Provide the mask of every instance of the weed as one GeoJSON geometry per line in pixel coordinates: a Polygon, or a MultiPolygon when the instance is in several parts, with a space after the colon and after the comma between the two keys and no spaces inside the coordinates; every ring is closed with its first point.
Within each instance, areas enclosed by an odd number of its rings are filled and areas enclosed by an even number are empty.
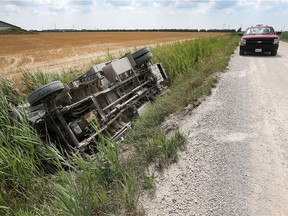
{"type": "Polygon", "coordinates": [[[43,175],[43,171],[41,161],[46,161],[60,169],[62,167],[55,161],[64,160],[60,158],[55,159],[56,155],[60,157],[60,154],[55,152],[56,150],[51,147],[47,147],[44,151],[43,148],[45,147],[33,129],[32,129],[24,112],[14,107],[0,90],[0,161],[0,186],[1,190],[0,201],[0,212],[12,212],[15,216],[17,212],[13,209],[16,207],[17,211],[25,211],[29,203],[34,201],[36,203],[41,201],[43,193],[38,189],[43,187],[45,177],[39,181],[39,177],[43,175]]]}
{"type": "Polygon", "coordinates": [[[113,53],[110,52],[109,47],[106,53],[105,52],[105,57],[107,61],[110,61],[114,59],[115,58],[113,54],[113,53]]]}
{"type": "Polygon", "coordinates": [[[167,137],[164,133],[160,131],[161,132],[155,133],[152,135],[147,139],[146,143],[137,143],[135,146],[139,155],[143,158],[146,164],[149,165],[153,163],[155,163],[157,170],[161,170],[166,167],[170,164],[178,161],[178,156],[177,151],[178,153],[179,148],[183,147],[186,141],[186,139],[178,132],[176,133],[174,137],[170,138],[167,137]]]}
{"type": "Polygon", "coordinates": [[[65,72],[60,74],[58,73],[51,74],[47,73],[42,72],[44,71],[38,70],[37,72],[33,73],[29,71],[26,70],[22,71],[22,80],[24,87],[23,92],[29,93],[38,88],[44,85],[52,82],[58,80],[62,82],[63,83],[69,83],[81,74],[83,73],[79,71],[73,71],[65,73],[65,72]]]}
{"type": "Polygon", "coordinates": [[[0,90],[3,95],[7,98],[7,102],[12,104],[16,105],[20,103],[23,96],[18,89],[13,81],[7,79],[2,77],[0,77],[0,90]]]}
{"type": "Polygon", "coordinates": [[[54,183],[54,189],[56,192],[55,200],[59,203],[59,206],[64,215],[76,216],[80,215],[87,216],[91,215],[92,211],[92,203],[91,199],[88,198],[90,197],[86,197],[82,196],[84,195],[83,191],[86,191],[90,188],[80,184],[84,182],[83,181],[78,182],[75,173],[71,173],[64,174],[62,178],[62,182],[60,183],[54,183]]]}

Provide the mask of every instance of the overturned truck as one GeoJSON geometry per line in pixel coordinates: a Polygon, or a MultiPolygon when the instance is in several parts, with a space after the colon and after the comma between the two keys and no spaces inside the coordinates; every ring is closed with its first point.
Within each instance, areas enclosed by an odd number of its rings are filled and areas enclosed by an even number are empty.
{"type": "Polygon", "coordinates": [[[160,63],[153,65],[152,58],[152,54],[146,46],[132,54],[128,53],[120,59],[94,65],[90,70],[67,85],[57,81],[50,83],[39,88],[28,95],[27,100],[30,105],[30,110],[28,116],[29,121],[40,135],[43,140],[48,138],[53,142],[60,144],[61,148],[80,151],[84,151],[91,147],[95,147],[99,141],[100,134],[113,139],[119,139],[131,125],[131,121],[143,112],[148,105],[155,100],[155,96],[163,93],[164,89],[163,82],[167,77],[164,69],[160,63]]]}

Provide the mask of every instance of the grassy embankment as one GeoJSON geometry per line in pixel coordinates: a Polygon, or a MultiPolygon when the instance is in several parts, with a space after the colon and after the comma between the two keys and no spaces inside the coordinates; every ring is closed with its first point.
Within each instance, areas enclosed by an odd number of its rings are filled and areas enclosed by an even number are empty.
{"type": "MultiPolygon", "coordinates": [[[[22,101],[21,93],[15,90],[12,82],[1,78],[0,112],[0,215],[105,215],[109,214],[124,215],[142,215],[143,211],[138,204],[139,197],[145,189],[151,189],[154,185],[155,174],[150,172],[148,168],[152,165],[160,170],[177,161],[177,151],[185,146],[185,139],[180,133],[176,133],[172,138],[167,138],[159,126],[165,117],[192,102],[202,95],[210,94],[212,86],[217,80],[213,74],[226,68],[230,57],[238,43],[238,36],[228,35],[220,38],[215,38],[181,42],[158,46],[152,49],[155,62],[162,62],[169,76],[169,84],[171,91],[163,97],[159,97],[154,105],[147,111],[145,115],[136,121],[133,129],[126,136],[124,143],[134,147],[134,151],[124,157],[120,150],[123,144],[103,139],[104,145],[99,145],[99,154],[83,159],[79,155],[75,155],[63,168],[63,158],[49,143],[43,144],[28,124],[26,116],[16,111],[13,105],[22,101]],[[38,162],[44,159],[57,166],[60,171],[55,175],[46,175],[38,162]],[[17,121],[8,116],[11,111],[18,117],[17,121]]],[[[72,79],[71,75],[49,75],[39,72],[35,75],[25,72],[23,76],[24,90],[29,91],[44,83],[59,79],[68,81],[72,79]]]]}
{"type": "Polygon", "coordinates": [[[288,42],[288,32],[282,32],[280,36],[281,40],[282,40],[286,42],[288,42]]]}

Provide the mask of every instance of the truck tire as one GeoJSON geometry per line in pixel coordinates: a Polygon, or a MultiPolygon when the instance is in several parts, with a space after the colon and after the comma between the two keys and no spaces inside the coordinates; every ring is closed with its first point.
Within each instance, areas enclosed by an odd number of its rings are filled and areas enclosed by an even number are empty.
{"type": "Polygon", "coordinates": [[[152,53],[149,52],[144,55],[135,60],[137,66],[140,66],[145,63],[151,60],[153,56],[152,53]]]}
{"type": "Polygon", "coordinates": [[[147,47],[145,47],[133,53],[132,55],[134,59],[135,60],[140,57],[148,53],[149,52],[150,52],[149,48],[147,47]]]}
{"type": "Polygon", "coordinates": [[[54,82],[47,84],[35,90],[27,96],[27,101],[31,104],[29,105],[34,106],[38,105],[43,102],[43,100],[47,98],[49,96],[59,93],[64,89],[64,85],[59,81],[54,81],[54,82]]]}
{"type": "Polygon", "coordinates": [[[240,47],[239,55],[244,55],[244,49],[243,51],[240,47]]]}

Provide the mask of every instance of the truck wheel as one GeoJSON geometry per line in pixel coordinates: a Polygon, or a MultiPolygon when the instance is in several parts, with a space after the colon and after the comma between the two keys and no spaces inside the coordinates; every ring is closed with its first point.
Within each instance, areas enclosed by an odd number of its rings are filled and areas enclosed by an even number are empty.
{"type": "Polygon", "coordinates": [[[149,52],[144,55],[136,59],[135,60],[137,66],[141,66],[143,64],[151,60],[153,56],[152,53],[149,52]]]}
{"type": "Polygon", "coordinates": [[[271,56],[276,56],[277,54],[277,50],[273,50],[272,52],[271,50],[271,56]]]}
{"type": "Polygon", "coordinates": [[[240,55],[244,55],[244,50],[240,49],[239,54],[240,55]]]}
{"type": "Polygon", "coordinates": [[[148,53],[149,52],[150,52],[149,48],[147,47],[145,47],[141,49],[132,54],[132,55],[134,59],[134,60],[148,53]]]}
{"type": "Polygon", "coordinates": [[[49,96],[59,93],[64,89],[64,85],[59,81],[54,81],[54,82],[47,84],[35,90],[27,96],[27,100],[30,104],[31,106],[35,106],[40,104],[45,99],[49,96]]]}

